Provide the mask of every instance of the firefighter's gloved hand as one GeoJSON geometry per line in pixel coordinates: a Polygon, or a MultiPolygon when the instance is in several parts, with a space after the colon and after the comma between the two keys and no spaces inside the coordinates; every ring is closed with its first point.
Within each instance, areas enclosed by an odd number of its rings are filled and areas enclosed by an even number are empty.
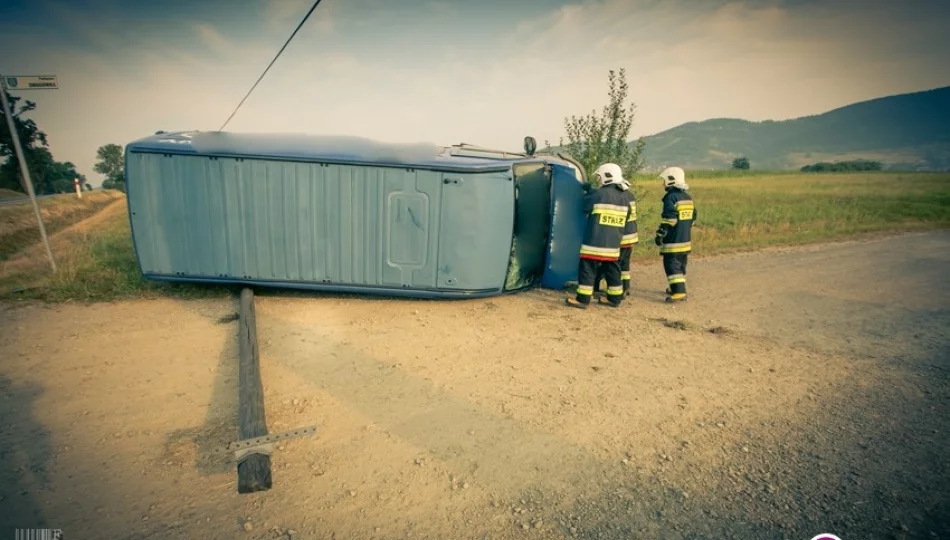
{"type": "Polygon", "coordinates": [[[664,235],[662,235],[658,233],[655,238],[655,244],[660,247],[663,243],[664,235]]]}

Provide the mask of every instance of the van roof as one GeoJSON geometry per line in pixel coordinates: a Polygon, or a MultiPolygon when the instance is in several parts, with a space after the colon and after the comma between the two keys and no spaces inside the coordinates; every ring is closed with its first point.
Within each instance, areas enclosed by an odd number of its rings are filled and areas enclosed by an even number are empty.
{"type": "Polygon", "coordinates": [[[162,153],[207,156],[256,158],[328,163],[406,167],[455,172],[480,172],[507,171],[514,163],[540,160],[562,162],[554,156],[531,156],[480,149],[466,145],[447,147],[424,143],[416,144],[385,143],[361,137],[276,133],[249,133],[184,131],[186,132],[160,133],[128,143],[126,150],[130,152],[162,153]]]}

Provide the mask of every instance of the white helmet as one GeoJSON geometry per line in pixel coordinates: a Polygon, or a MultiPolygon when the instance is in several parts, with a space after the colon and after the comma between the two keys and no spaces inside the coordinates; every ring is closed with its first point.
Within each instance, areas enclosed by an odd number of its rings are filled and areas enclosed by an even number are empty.
{"type": "Polygon", "coordinates": [[[598,185],[601,186],[615,184],[623,186],[625,182],[623,177],[621,168],[617,165],[613,163],[606,163],[596,169],[593,176],[598,185]]]}
{"type": "Polygon", "coordinates": [[[664,185],[666,187],[674,187],[685,191],[689,189],[689,188],[685,181],[685,173],[682,168],[674,166],[675,167],[668,167],[658,176],[663,179],[664,185]]]}

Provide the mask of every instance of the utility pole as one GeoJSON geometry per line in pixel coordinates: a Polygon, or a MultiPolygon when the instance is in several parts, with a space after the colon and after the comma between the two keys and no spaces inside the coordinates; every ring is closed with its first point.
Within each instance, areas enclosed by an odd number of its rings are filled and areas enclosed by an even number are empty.
{"type": "Polygon", "coordinates": [[[0,76],[0,97],[2,101],[3,109],[22,176],[36,216],[39,228],[53,274],[57,269],[35,194],[26,161],[13,117],[14,113],[7,98],[7,89],[58,89],[58,84],[55,76],[26,76],[10,77],[0,76]]]}

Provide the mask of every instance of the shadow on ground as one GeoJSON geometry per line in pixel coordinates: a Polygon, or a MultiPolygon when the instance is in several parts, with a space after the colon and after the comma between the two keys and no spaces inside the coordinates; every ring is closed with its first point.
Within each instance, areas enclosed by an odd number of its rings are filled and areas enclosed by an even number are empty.
{"type": "Polygon", "coordinates": [[[14,538],[16,529],[56,527],[56,523],[50,523],[44,514],[41,499],[53,489],[48,468],[52,466],[53,452],[50,434],[34,415],[35,403],[45,390],[40,386],[33,384],[16,384],[4,375],[0,375],[0,452],[0,462],[4,466],[0,470],[0,531],[4,538],[14,538]],[[22,443],[29,440],[29,445],[22,443]]]}
{"type": "Polygon", "coordinates": [[[216,315],[204,314],[216,318],[216,324],[226,325],[229,330],[214,370],[214,380],[205,419],[202,425],[173,432],[167,435],[163,459],[172,459],[182,453],[182,449],[193,446],[195,458],[194,466],[201,475],[213,475],[236,470],[236,463],[232,453],[226,451],[227,444],[238,439],[237,419],[238,403],[238,298],[239,288],[228,302],[229,308],[216,315]]]}

